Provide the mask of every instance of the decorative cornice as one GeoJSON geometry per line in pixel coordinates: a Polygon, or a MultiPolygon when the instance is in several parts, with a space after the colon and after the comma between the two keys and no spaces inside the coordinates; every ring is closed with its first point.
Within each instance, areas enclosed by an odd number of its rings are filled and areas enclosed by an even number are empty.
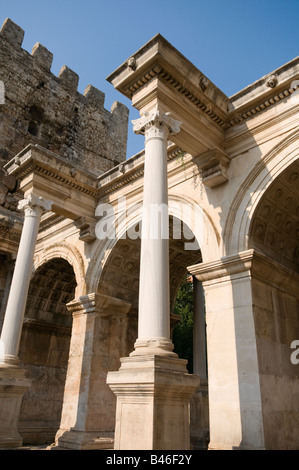
{"type": "MultiPolygon", "coordinates": [[[[106,173],[98,177],[98,186],[97,195],[98,199],[108,195],[120,188],[144,176],[144,150],[140,152],[140,153],[106,173]],[[132,160],[134,165],[132,169],[131,160],[132,160]]],[[[167,160],[170,161],[185,154],[183,150],[171,143],[167,150],[167,160]]]]}
{"type": "MultiPolygon", "coordinates": [[[[204,101],[200,95],[200,92],[196,93],[189,88],[180,81],[175,78],[164,68],[160,65],[156,64],[142,75],[138,77],[135,82],[128,87],[125,91],[126,96],[130,99],[132,99],[133,95],[153,79],[157,77],[165,83],[173,88],[177,92],[187,98],[192,105],[214,122],[221,128],[225,128],[227,124],[224,116],[221,116],[212,108],[213,104],[208,104],[207,99],[204,101]]],[[[206,77],[202,76],[199,84],[203,93],[206,88],[204,85],[206,77]]]]}
{"type": "Polygon", "coordinates": [[[94,212],[96,203],[97,189],[97,176],[89,172],[76,167],[69,162],[54,153],[47,150],[37,145],[29,145],[24,149],[4,167],[8,174],[14,175],[19,182],[19,188],[26,197],[30,192],[53,202],[52,211],[70,219],[75,220],[82,216],[94,217],[94,212]]]}
{"type": "MultiPolygon", "coordinates": [[[[221,128],[225,130],[246,121],[286,98],[299,89],[299,81],[294,81],[290,84],[287,84],[283,89],[279,89],[279,92],[275,93],[275,88],[277,85],[277,77],[275,76],[276,83],[271,74],[265,82],[267,87],[272,88],[272,94],[266,98],[263,98],[252,106],[248,106],[241,111],[235,110],[231,112],[226,116],[221,116],[212,109],[212,104],[205,103],[200,96],[192,91],[177,80],[160,65],[156,65],[150,69],[129,86],[126,91],[127,96],[131,99],[133,95],[155,77],[157,77],[172,87],[180,94],[187,98],[201,113],[205,115],[221,128]]],[[[200,87],[204,90],[203,86],[200,87]]]]}
{"type": "MultiPolygon", "coordinates": [[[[220,90],[199,70],[164,38],[159,33],[134,54],[107,78],[111,84],[128,98],[132,100],[134,106],[148,105],[144,101],[146,93],[142,94],[142,89],[150,88],[149,84],[156,80],[165,86],[173,95],[169,100],[175,100],[176,95],[190,103],[200,114],[214,124],[217,131],[228,129],[238,124],[243,123],[289,96],[298,89],[299,75],[299,57],[297,57],[230,97],[227,96],[220,90]]],[[[155,96],[152,89],[152,99],[159,101],[159,93],[155,96]]]]}
{"type": "Polygon", "coordinates": [[[268,283],[270,279],[273,286],[283,290],[288,290],[298,296],[298,286],[299,274],[279,263],[271,259],[262,253],[255,249],[245,251],[210,262],[206,263],[202,263],[188,267],[188,271],[204,284],[208,284],[222,281],[232,276],[245,274],[253,278],[259,279],[268,283]]]}
{"type": "MultiPolygon", "coordinates": [[[[286,98],[292,95],[294,92],[299,90],[299,81],[293,81],[292,83],[281,90],[277,93],[272,93],[272,95],[267,97],[268,98],[263,99],[253,106],[250,106],[241,111],[241,112],[237,110],[231,113],[231,115],[228,119],[225,126],[226,129],[242,123],[253,117],[254,117],[286,98]]],[[[273,89],[275,87],[270,87],[273,89]]]]}
{"type": "Polygon", "coordinates": [[[128,313],[131,307],[131,303],[124,301],[124,300],[100,294],[95,293],[91,293],[84,296],[80,296],[80,297],[73,300],[67,304],[68,310],[74,315],[91,314],[110,315],[124,315],[128,313]]]}
{"type": "Polygon", "coordinates": [[[95,196],[96,188],[96,177],[80,169],[74,167],[68,162],[64,160],[59,156],[37,145],[29,145],[24,149],[9,162],[4,167],[7,172],[16,176],[17,180],[22,180],[28,175],[33,172],[38,175],[45,176],[50,179],[54,180],[62,185],[79,191],[88,195],[95,196]],[[45,159],[49,159],[50,164],[46,163],[45,159]]]}
{"type": "Polygon", "coordinates": [[[43,214],[41,220],[39,229],[39,233],[40,233],[48,229],[53,226],[57,225],[59,223],[64,220],[64,217],[60,215],[58,215],[54,213],[48,213],[50,212],[43,214]]]}
{"type": "Polygon", "coordinates": [[[34,162],[30,162],[19,172],[17,176],[18,180],[24,179],[28,174],[33,173],[42,175],[50,178],[62,184],[86,194],[94,196],[96,191],[83,185],[79,184],[75,180],[75,178],[70,175],[69,180],[66,176],[62,176],[55,172],[54,167],[52,170],[34,162]]]}
{"type": "Polygon", "coordinates": [[[98,199],[108,195],[112,193],[122,187],[138,179],[139,178],[143,177],[144,173],[144,160],[137,166],[139,167],[120,175],[119,172],[116,176],[116,178],[99,187],[97,195],[98,199]]]}
{"type": "Polygon", "coordinates": [[[0,220],[0,239],[3,239],[19,243],[20,238],[21,234],[21,227],[19,230],[14,228],[14,227],[9,226],[2,223],[2,220],[0,220]]]}
{"type": "Polygon", "coordinates": [[[224,277],[229,276],[246,271],[250,271],[254,254],[254,250],[249,250],[247,251],[206,263],[201,263],[187,268],[189,272],[193,275],[195,275],[197,279],[203,282],[213,280],[224,277]]]}
{"type": "Polygon", "coordinates": [[[37,330],[42,331],[46,331],[54,333],[59,336],[63,336],[70,337],[71,333],[71,327],[68,327],[60,325],[43,320],[39,320],[28,318],[24,318],[23,327],[24,328],[28,328],[37,330]]]}

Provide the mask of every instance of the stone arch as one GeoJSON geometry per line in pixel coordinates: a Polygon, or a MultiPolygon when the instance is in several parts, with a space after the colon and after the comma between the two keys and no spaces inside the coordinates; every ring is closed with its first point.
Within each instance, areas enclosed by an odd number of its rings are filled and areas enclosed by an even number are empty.
{"type": "MultiPolygon", "coordinates": [[[[136,326],[138,306],[140,250],[140,238],[133,239],[125,236],[128,230],[139,225],[142,218],[142,204],[139,200],[135,205],[135,209],[130,211],[130,215],[119,224],[118,238],[110,239],[100,242],[93,257],[95,261],[93,271],[89,273],[89,284],[91,291],[117,298],[131,303],[130,315],[135,316],[134,322],[136,326]]],[[[215,232],[207,216],[197,204],[192,199],[171,195],[169,199],[170,231],[169,229],[170,241],[169,259],[170,265],[170,310],[173,311],[176,295],[188,266],[202,262],[201,248],[198,244],[204,239],[213,242],[213,248],[218,247],[217,238],[215,232]],[[188,214],[182,210],[181,204],[189,205],[194,216],[200,218],[200,223],[194,225],[196,237],[188,223],[188,214]],[[207,232],[203,238],[203,229],[204,225],[208,225],[207,232]],[[178,227],[180,231],[179,237],[175,237],[173,228],[178,231],[178,227]],[[208,224],[204,223],[207,219],[208,224]]],[[[136,338],[130,342],[132,348],[136,338]]],[[[134,331],[130,335],[134,337],[134,331]]]]}
{"type": "Polygon", "coordinates": [[[263,194],[255,209],[249,229],[248,238],[248,248],[252,248],[261,252],[267,257],[296,272],[299,266],[299,162],[298,158],[279,174],[263,194]]]}
{"type": "Polygon", "coordinates": [[[72,267],[74,271],[75,276],[77,285],[76,287],[75,296],[78,297],[87,293],[86,289],[85,274],[85,268],[83,258],[81,254],[78,249],[74,246],[66,243],[56,243],[47,247],[40,252],[36,253],[34,260],[33,269],[33,273],[45,263],[55,258],[61,258],[68,262],[72,267]]]}
{"type": "MultiPolygon", "coordinates": [[[[195,238],[202,253],[202,257],[205,262],[215,259],[219,253],[220,241],[220,236],[207,213],[192,199],[186,196],[176,195],[169,195],[169,212],[170,216],[180,219],[185,225],[187,234],[193,232],[195,238]],[[188,211],[184,211],[184,206],[190,206],[192,215],[192,223],[196,217],[194,225],[189,226],[189,218],[188,211]]],[[[125,236],[127,229],[137,225],[141,222],[142,216],[142,199],[139,199],[130,210],[129,216],[125,218],[123,216],[115,221],[118,227],[118,236],[113,239],[113,228],[108,234],[108,238],[104,240],[99,241],[92,256],[94,262],[90,264],[86,276],[86,283],[90,292],[96,292],[101,275],[103,269],[116,243],[125,236]]],[[[190,250],[191,252],[193,247],[191,240],[190,250]]]]}
{"type": "Polygon", "coordinates": [[[299,427],[297,418],[299,407],[299,366],[291,361],[292,343],[299,338],[299,319],[298,315],[299,297],[298,289],[299,277],[299,162],[298,150],[285,154],[296,158],[285,158],[288,164],[282,166],[260,197],[251,216],[248,231],[248,248],[252,249],[254,254],[251,272],[251,289],[256,341],[263,408],[263,420],[265,444],[267,449],[299,449],[299,427]]]}
{"type": "Polygon", "coordinates": [[[234,200],[230,210],[224,230],[222,256],[232,255],[249,249],[249,236],[251,224],[257,207],[264,194],[276,178],[298,159],[299,155],[299,149],[298,144],[299,132],[297,130],[276,145],[255,167],[241,186],[234,200]]]}
{"type": "Polygon", "coordinates": [[[220,242],[220,236],[208,213],[197,203],[191,197],[172,194],[169,197],[169,214],[174,217],[181,220],[193,234],[201,251],[203,262],[211,261],[217,258],[219,252],[220,242]],[[190,208],[191,216],[191,222],[188,209],[190,208]],[[185,212],[184,208],[187,208],[185,212]]]}

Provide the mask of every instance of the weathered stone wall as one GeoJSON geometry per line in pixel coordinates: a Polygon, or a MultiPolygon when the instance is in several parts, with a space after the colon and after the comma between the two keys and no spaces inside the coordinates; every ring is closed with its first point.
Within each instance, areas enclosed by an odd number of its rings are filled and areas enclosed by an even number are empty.
{"type": "Polygon", "coordinates": [[[252,286],[257,343],[263,412],[265,443],[267,449],[298,449],[299,442],[298,399],[299,388],[298,383],[298,365],[291,364],[291,351],[290,346],[293,340],[298,338],[299,331],[298,310],[298,301],[293,293],[287,291],[286,282],[280,289],[272,285],[270,279],[267,283],[253,278],[252,286]]]}
{"type": "Polygon", "coordinates": [[[128,119],[128,108],[115,101],[110,112],[104,108],[104,94],[89,84],[82,95],[77,90],[79,76],[66,66],[62,67],[57,78],[50,70],[53,58],[52,53],[39,43],[35,44],[30,54],[21,47],[25,32],[8,18],[3,24],[0,34],[0,80],[4,85],[4,103],[0,107],[0,167],[30,143],[38,144],[71,161],[76,165],[98,175],[108,170],[126,158],[128,119]]]}

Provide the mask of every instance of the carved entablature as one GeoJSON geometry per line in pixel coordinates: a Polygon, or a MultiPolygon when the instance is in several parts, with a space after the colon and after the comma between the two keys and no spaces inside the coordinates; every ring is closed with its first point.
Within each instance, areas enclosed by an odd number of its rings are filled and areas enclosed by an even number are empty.
{"type": "Polygon", "coordinates": [[[156,65],[146,72],[143,76],[138,78],[135,83],[129,86],[126,91],[126,94],[132,98],[136,93],[139,90],[148,82],[153,78],[157,77],[180,94],[185,97],[203,114],[221,127],[226,127],[226,121],[223,114],[216,111],[216,105],[213,110],[206,98],[201,96],[201,92],[205,92],[210,82],[206,77],[202,76],[198,81],[200,91],[197,93],[193,90],[189,89],[187,85],[178,80],[170,73],[166,69],[159,65],[156,65]]]}
{"type": "Polygon", "coordinates": [[[182,123],[180,132],[173,139],[174,143],[192,155],[197,155],[214,146],[222,147],[224,139],[224,127],[228,105],[228,98],[190,62],[159,34],[156,36],[113,73],[106,79],[119,91],[132,101],[133,106],[139,110],[141,115],[149,112],[158,105],[160,110],[171,115],[176,120],[182,123]]]}
{"type": "MultiPolygon", "coordinates": [[[[152,110],[156,106],[166,113],[170,112],[173,118],[181,122],[181,131],[172,139],[175,144],[194,157],[202,154],[216,147],[224,152],[227,147],[227,142],[230,138],[235,126],[246,123],[275,106],[299,90],[299,57],[298,57],[263,77],[231,97],[227,96],[220,90],[199,70],[159,34],[158,34],[134,54],[107,78],[114,87],[132,101],[132,105],[139,110],[141,115],[152,110]]],[[[221,180],[225,179],[226,166],[221,160],[218,165],[221,180]]],[[[209,164],[208,172],[217,173],[209,164]]],[[[213,183],[211,177],[205,180],[213,183]]]]}
{"type": "Polygon", "coordinates": [[[242,124],[264,112],[286,99],[292,96],[293,93],[298,93],[299,89],[299,56],[284,65],[275,71],[260,79],[234,95],[230,99],[230,103],[227,116],[226,129],[231,128],[239,124],[242,124]]]}
{"type": "Polygon", "coordinates": [[[13,176],[18,180],[20,189],[26,197],[29,193],[33,193],[53,202],[52,211],[60,215],[76,221],[80,216],[94,217],[96,202],[96,192],[97,178],[96,176],[73,165],[65,159],[37,145],[29,145],[4,167],[8,174],[13,176]]]}

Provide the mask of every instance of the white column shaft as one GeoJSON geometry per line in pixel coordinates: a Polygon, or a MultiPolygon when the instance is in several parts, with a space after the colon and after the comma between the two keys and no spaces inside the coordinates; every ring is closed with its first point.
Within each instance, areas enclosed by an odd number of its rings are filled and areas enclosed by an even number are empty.
{"type": "Polygon", "coordinates": [[[170,339],[169,283],[169,233],[167,167],[167,135],[179,132],[179,123],[173,119],[167,114],[155,108],[134,122],[134,132],[145,134],[145,159],[142,230],[140,272],[138,338],[135,344],[135,351],[131,354],[172,354],[173,345],[170,339]]]}
{"type": "Polygon", "coordinates": [[[145,161],[142,232],[140,273],[139,318],[138,333],[138,339],[152,339],[158,337],[170,338],[169,303],[169,253],[168,226],[168,209],[167,172],[167,158],[166,149],[168,129],[164,128],[158,137],[151,137],[145,141],[145,161]]]}
{"type": "Polygon", "coordinates": [[[9,295],[7,305],[1,337],[2,344],[4,344],[5,362],[14,363],[18,363],[18,352],[27,298],[30,279],[32,270],[33,258],[40,220],[43,210],[49,207],[47,203],[40,198],[33,196],[28,197],[30,198],[20,201],[20,208],[24,209],[25,214],[23,227],[13,276],[9,295]]]}

